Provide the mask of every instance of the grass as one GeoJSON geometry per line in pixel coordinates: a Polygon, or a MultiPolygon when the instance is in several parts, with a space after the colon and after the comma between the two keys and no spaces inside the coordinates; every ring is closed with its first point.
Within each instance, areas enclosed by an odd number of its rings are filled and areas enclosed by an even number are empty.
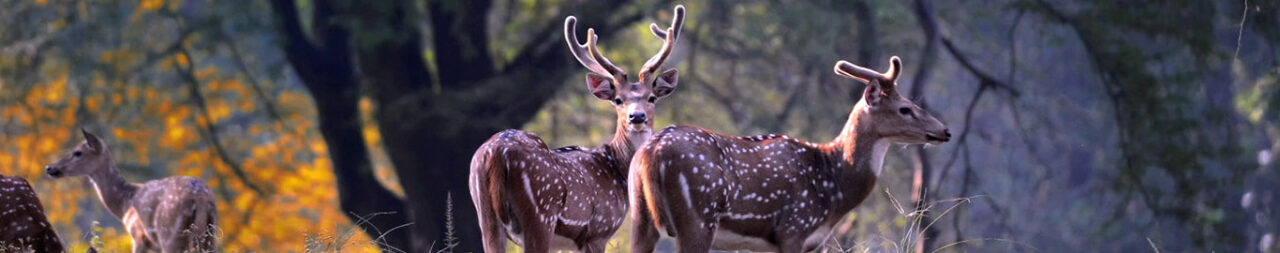
{"type": "Polygon", "coordinates": [[[340,227],[336,233],[310,233],[306,235],[304,252],[346,252],[355,250],[377,252],[384,248],[389,252],[395,252],[402,253],[406,251],[397,248],[387,243],[385,236],[391,232],[396,230],[405,228],[412,223],[407,223],[384,231],[371,224],[370,219],[380,215],[386,215],[395,213],[393,212],[379,212],[362,215],[352,214],[357,218],[355,224],[348,226],[340,227]],[[361,226],[368,226],[373,228],[379,235],[367,241],[359,241],[351,240],[359,233],[364,233],[361,226]]]}
{"type": "MultiPolygon", "coordinates": [[[[953,211],[962,206],[971,203],[975,199],[984,196],[962,197],[931,202],[919,209],[904,206],[886,187],[885,193],[899,216],[907,220],[904,226],[905,230],[901,236],[895,240],[883,235],[859,241],[844,241],[834,238],[828,239],[827,244],[821,249],[826,252],[840,252],[844,253],[859,252],[886,252],[917,253],[915,245],[924,239],[922,231],[926,231],[953,211]],[[945,206],[939,214],[926,221],[930,212],[945,206]]],[[[1010,244],[1025,249],[1030,252],[1037,252],[1041,250],[1030,245],[1012,240],[1001,238],[975,238],[943,244],[929,252],[931,253],[959,247],[967,244],[990,241],[1010,244]]]]}

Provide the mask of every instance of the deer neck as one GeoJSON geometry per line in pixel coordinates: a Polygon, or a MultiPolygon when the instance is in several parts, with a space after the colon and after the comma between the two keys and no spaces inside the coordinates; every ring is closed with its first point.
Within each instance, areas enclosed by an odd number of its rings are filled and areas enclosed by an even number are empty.
{"type": "Polygon", "coordinates": [[[855,207],[869,196],[879,175],[882,171],[883,161],[890,146],[890,142],[887,139],[870,132],[868,127],[863,125],[871,122],[859,122],[860,110],[865,110],[865,105],[860,102],[851,114],[841,133],[832,141],[824,146],[830,161],[834,163],[832,167],[839,193],[834,200],[838,210],[834,214],[843,214],[855,207]]]}
{"type": "Polygon", "coordinates": [[[618,175],[625,175],[631,162],[632,156],[638,148],[638,146],[643,144],[651,134],[647,133],[634,134],[626,130],[625,123],[620,123],[617,127],[614,136],[611,141],[604,145],[605,152],[611,157],[612,167],[617,170],[618,175]]]}
{"type": "Polygon", "coordinates": [[[835,151],[833,155],[840,156],[836,160],[849,167],[845,170],[855,172],[850,174],[863,174],[859,172],[868,172],[875,177],[879,176],[883,170],[883,162],[891,143],[888,139],[870,132],[866,124],[873,123],[860,121],[861,112],[867,109],[863,101],[859,103],[850,114],[847,122],[839,135],[828,145],[835,151]]]}
{"type": "Polygon", "coordinates": [[[130,201],[136,193],[138,186],[126,180],[120,176],[113,160],[108,153],[104,167],[96,169],[94,173],[90,174],[89,179],[97,192],[100,200],[114,216],[121,217],[127,209],[130,201]]]}

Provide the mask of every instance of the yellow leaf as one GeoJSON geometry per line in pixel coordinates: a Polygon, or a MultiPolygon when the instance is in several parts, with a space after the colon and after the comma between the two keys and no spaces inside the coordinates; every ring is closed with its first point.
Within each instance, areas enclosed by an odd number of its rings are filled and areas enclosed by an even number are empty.
{"type": "Polygon", "coordinates": [[[327,146],[325,142],[318,140],[314,140],[310,142],[310,148],[313,154],[322,155],[327,154],[327,146]]]}
{"type": "Polygon", "coordinates": [[[154,10],[158,9],[163,6],[164,2],[163,0],[143,0],[139,6],[139,10],[142,11],[147,11],[154,10]]]}
{"type": "Polygon", "coordinates": [[[44,93],[45,97],[45,101],[52,103],[61,101],[64,92],[66,87],[67,81],[67,76],[64,75],[54,80],[46,87],[47,89],[44,93]]]}
{"type": "MultiPolygon", "coordinates": [[[[175,54],[175,58],[174,59],[176,64],[181,67],[186,68],[188,67],[190,63],[188,58],[186,54],[180,54],[175,54]]],[[[144,3],[145,5],[145,0],[144,3]]]]}

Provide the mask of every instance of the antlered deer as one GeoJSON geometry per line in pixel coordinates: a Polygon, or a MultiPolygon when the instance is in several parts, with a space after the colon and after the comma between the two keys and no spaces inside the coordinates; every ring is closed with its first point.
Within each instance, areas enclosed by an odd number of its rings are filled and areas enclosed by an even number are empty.
{"type": "Polygon", "coordinates": [[[867,197],[880,173],[884,156],[892,143],[938,144],[949,140],[950,135],[945,125],[896,92],[896,81],[902,64],[896,56],[890,59],[889,71],[882,73],[841,61],[834,66],[837,74],[868,83],[862,98],[853,108],[841,133],[830,143],[816,144],[778,135],[743,137],[730,136],[691,126],[672,126],[663,130],[637,151],[630,168],[630,192],[634,225],[633,252],[651,252],[662,228],[676,238],[681,252],[706,252],[712,249],[782,252],[797,252],[813,250],[822,244],[842,217],[867,197]]]}
{"type": "Polygon", "coordinates": [[[639,82],[628,82],[628,75],[602,55],[596,47],[597,38],[592,28],[587,30],[587,44],[581,44],[576,35],[576,17],[566,17],[564,30],[567,43],[575,58],[590,71],[586,77],[588,91],[597,98],[613,103],[617,117],[616,131],[612,140],[597,149],[573,146],[551,149],[536,135],[518,130],[507,130],[494,135],[476,151],[471,162],[470,189],[478,214],[486,252],[503,252],[508,238],[525,248],[527,252],[547,252],[551,250],[578,250],[586,252],[603,252],[607,243],[625,218],[627,205],[625,183],[626,170],[635,149],[652,135],[653,113],[656,101],[670,94],[677,86],[677,70],[669,69],[659,74],[658,70],[671,53],[683,23],[684,7],[676,6],[672,26],[664,30],[651,23],[651,32],[663,42],[663,48],[645,63],[639,74],[639,82]]]}
{"type": "Polygon", "coordinates": [[[149,181],[142,184],[130,183],[120,176],[112,156],[105,143],[99,137],[82,130],[85,141],[57,161],[45,167],[46,173],[54,178],[87,176],[97,192],[100,200],[111,214],[120,219],[132,239],[132,252],[144,252],[155,249],[165,253],[194,251],[203,252],[214,251],[216,243],[215,229],[217,222],[216,206],[213,193],[201,180],[191,177],[179,176],[149,181]]]}
{"type": "Polygon", "coordinates": [[[63,252],[64,249],[60,239],[45,216],[43,207],[35,192],[26,179],[19,177],[11,177],[0,175],[0,252],[25,252],[29,251],[42,252],[63,252]]]}

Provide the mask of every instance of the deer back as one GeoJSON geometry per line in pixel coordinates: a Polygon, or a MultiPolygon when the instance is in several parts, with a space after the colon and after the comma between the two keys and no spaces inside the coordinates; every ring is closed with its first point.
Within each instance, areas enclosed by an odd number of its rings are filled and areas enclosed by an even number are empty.
{"type": "Polygon", "coordinates": [[[0,252],[14,250],[20,252],[31,250],[38,252],[63,252],[63,246],[60,239],[48,221],[41,203],[35,192],[26,179],[19,177],[11,177],[0,175],[0,252]]]}

